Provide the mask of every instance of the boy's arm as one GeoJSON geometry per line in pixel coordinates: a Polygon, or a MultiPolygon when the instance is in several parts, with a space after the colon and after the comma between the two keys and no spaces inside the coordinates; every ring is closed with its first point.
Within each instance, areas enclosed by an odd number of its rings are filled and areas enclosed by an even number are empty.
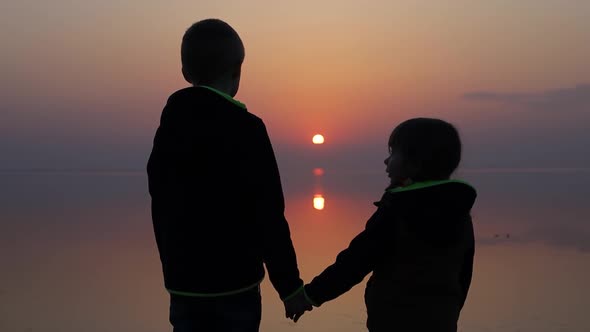
{"type": "Polygon", "coordinates": [[[254,140],[251,147],[254,177],[253,184],[256,194],[255,200],[257,201],[256,214],[261,226],[263,258],[268,271],[270,280],[280,297],[284,300],[302,288],[303,282],[300,278],[295,251],[291,240],[289,226],[284,215],[285,205],[279,172],[273,149],[265,126],[261,119],[257,119],[253,136],[254,140]]]}
{"type": "Polygon", "coordinates": [[[470,244],[467,251],[465,253],[462,270],[460,276],[460,281],[464,296],[461,303],[462,308],[464,304],[471,284],[472,279],[473,267],[473,263],[475,251],[474,234],[473,225],[470,216],[468,223],[468,235],[470,238],[470,244]]]}
{"type": "Polygon", "coordinates": [[[384,208],[379,208],[368,221],[365,229],[352,240],[348,248],[339,253],[334,264],[325,269],[322,273],[313,279],[311,283],[305,285],[304,291],[309,302],[315,306],[319,306],[325,302],[336,298],[349,290],[354,286],[362,281],[366,275],[372,271],[376,263],[380,258],[384,249],[384,236],[389,232],[383,228],[387,226],[385,222],[387,212],[384,208]]]}

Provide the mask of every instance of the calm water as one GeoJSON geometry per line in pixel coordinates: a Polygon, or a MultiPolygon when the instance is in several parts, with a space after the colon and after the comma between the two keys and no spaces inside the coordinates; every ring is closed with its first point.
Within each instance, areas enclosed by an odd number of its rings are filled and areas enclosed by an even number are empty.
{"type": "MultiPolygon", "coordinates": [[[[160,266],[152,234],[146,179],[143,173],[79,173],[2,173],[0,177],[0,331],[94,332],[121,331],[170,331],[167,319],[167,295],[163,289],[160,266]]],[[[479,197],[473,212],[478,240],[473,285],[459,325],[461,331],[590,331],[590,321],[587,316],[590,305],[590,206],[590,170],[494,170],[464,171],[460,176],[469,181],[478,189],[479,197]]],[[[322,179],[284,176],[287,212],[303,278],[308,281],[324,269],[363,227],[366,220],[375,209],[371,202],[379,199],[385,178],[383,174],[351,174],[327,172],[322,179]],[[319,212],[311,205],[315,193],[325,196],[325,209],[319,212]]],[[[364,282],[341,297],[305,315],[297,325],[284,318],[282,305],[267,279],[263,284],[263,318],[261,331],[364,331],[365,312],[362,297],[364,282]]]]}

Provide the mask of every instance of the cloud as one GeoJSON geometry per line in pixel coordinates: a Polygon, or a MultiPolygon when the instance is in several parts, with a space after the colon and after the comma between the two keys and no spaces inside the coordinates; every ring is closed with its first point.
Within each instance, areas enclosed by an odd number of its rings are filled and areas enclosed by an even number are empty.
{"type": "Polygon", "coordinates": [[[463,99],[470,101],[481,102],[492,102],[524,107],[530,110],[553,111],[590,111],[590,84],[580,84],[573,87],[555,89],[538,92],[524,93],[509,93],[485,91],[476,91],[467,93],[463,95],[463,99]]]}

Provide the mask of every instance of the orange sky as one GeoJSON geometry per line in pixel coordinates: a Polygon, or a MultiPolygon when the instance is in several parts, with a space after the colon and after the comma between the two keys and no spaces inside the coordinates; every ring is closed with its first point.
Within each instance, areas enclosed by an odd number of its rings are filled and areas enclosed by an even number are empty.
{"type": "MultiPolygon", "coordinates": [[[[462,0],[440,2],[424,1],[217,1],[209,4],[197,1],[131,2],[105,1],[94,3],[59,0],[46,3],[23,1],[7,4],[0,15],[4,26],[0,33],[2,52],[0,87],[3,138],[25,145],[42,137],[68,136],[66,141],[96,141],[107,131],[112,141],[122,141],[145,151],[158,121],[162,106],[169,94],[186,85],[180,73],[179,44],[184,30],[196,20],[211,17],[224,19],[237,29],[246,45],[243,81],[237,97],[266,121],[272,139],[277,145],[304,146],[315,132],[322,132],[334,146],[373,144],[383,141],[396,123],[412,116],[439,116],[458,123],[472,133],[495,132],[512,122],[511,132],[515,137],[527,115],[505,116],[487,103],[466,101],[463,95],[475,91],[506,93],[546,93],[558,89],[574,89],[577,85],[590,82],[590,42],[590,2],[541,0],[477,2],[462,0]]],[[[559,123],[561,132],[568,133],[573,125],[587,118],[585,107],[578,107],[571,123],[559,123]]],[[[554,122],[555,116],[541,116],[535,121],[549,127],[554,122]]],[[[519,105],[507,105],[510,110],[518,109],[519,105]]]]}

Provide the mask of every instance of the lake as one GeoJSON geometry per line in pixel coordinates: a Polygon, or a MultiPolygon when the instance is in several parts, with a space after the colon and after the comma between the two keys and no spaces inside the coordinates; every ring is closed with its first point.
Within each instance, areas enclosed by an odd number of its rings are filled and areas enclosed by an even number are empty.
{"type": "MultiPolygon", "coordinates": [[[[152,231],[146,175],[141,171],[90,172],[86,171],[12,171],[0,173],[0,330],[10,332],[32,331],[55,332],[83,331],[96,332],[118,331],[139,332],[171,331],[168,321],[168,296],[164,289],[159,260],[152,231]]],[[[531,331],[590,331],[588,312],[590,302],[590,169],[473,169],[461,171],[458,176],[475,186],[479,193],[473,212],[477,243],[473,282],[460,322],[460,331],[531,331]]],[[[322,178],[309,174],[283,175],[288,218],[302,276],[306,282],[322,271],[364,226],[365,222],[375,209],[372,203],[380,198],[386,177],[384,173],[360,173],[326,170],[322,178]],[[325,199],[324,210],[314,210],[313,197],[320,193],[325,199]]],[[[295,324],[284,318],[284,308],[267,277],[262,285],[263,301],[262,332],[279,331],[365,331],[364,282],[339,298],[307,313],[295,324]]]]}

